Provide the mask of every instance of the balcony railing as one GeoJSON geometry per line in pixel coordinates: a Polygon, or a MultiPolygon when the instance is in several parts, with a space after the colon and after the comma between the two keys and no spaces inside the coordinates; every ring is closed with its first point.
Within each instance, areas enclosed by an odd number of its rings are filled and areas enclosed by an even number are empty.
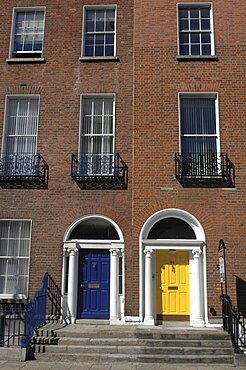
{"type": "Polygon", "coordinates": [[[72,155],[71,168],[71,176],[76,182],[81,189],[127,189],[128,174],[128,170],[127,166],[118,153],[112,154],[85,154],[77,156],[74,152],[72,155]]]}
{"type": "Polygon", "coordinates": [[[39,154],[2,154],[0,158],[0,186],[3,188],[48,188],[48,166],[43,157],[39,154]]]}
{"type": "Polygon", "coordinates": [[[179,154],[175,153],[175,175],[176,179],[180,182],[183,187],[226,187],[231,188],[235,187],[235,167],[228,157],[226,153],[222,154],[214,153],[198,154],[194,153],[184,154],[179,154]]]}

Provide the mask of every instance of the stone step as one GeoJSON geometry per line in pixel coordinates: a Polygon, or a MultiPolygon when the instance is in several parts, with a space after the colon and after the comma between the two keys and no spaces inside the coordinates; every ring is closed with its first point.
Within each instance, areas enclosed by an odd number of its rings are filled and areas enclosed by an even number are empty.
{"type": "Polygon", "coordinates": [[[233,355],[218,355],[214,356],[201,354],[202,355],[192,355],[174,354],[170,355],[156,354],[117,354],[107,354],[89,353],[85,354],[71,353],[61,353],[57,354],[53,353],[35,353],[36,359],[40,361],[81,362],[95,362],[99,363],[114,362],[122,363],[126,362],[139,363],[156,363],[154,364],[163,363],[202,364],[233,364],[233,355]]]}
{"type": "Polygon", "coordinates": [[[53,345],[55,346],[48,346],[45,350],[46,353],[53,353],[57,354],[60,353],[65,354],[63,353],[86,354],[92,353],[95,354],[111,354],[115,353],[122,354],[153,354],[173,355],[177,354],[182,355],[212,355],[210,356],[219,355],[232,355],[232,348],[216,348],[194,347],[164,347],[160,346],[156,347],[146,346],[117,346],[93,345],[95,346],[69,345],[57,345],[59,346],[53,345]]]}
{"type": "Polygon", "coordinates": [[[56,335],[60,337],[73,337],[98,338],[132,338],[147,339],[151,339],[184,340],[212,340],[216,342],[219,341],[228,340],[228,334],[221,331],[216,330],[212,331],[192,330],[184,330],[180,331],[168,330],[136,328],[129,327],[109,326],[80,326],[76,326],[72,329],[71,325],[68,327],[57,331],[56,335]]]}
{"type": "MultiPolygon", "coordinates": [[[[215,344],[214,340],[190,340],[186,341],[180,340],[167,340],[149,339],[127,338],[95,338],[65,337],[57,338],[59,345],[91,345],[92,347],[96,345],[115,346],[136,346],[134,345],[157,347],[155,346],[172,347],[199,347],[214,348],[215,344]]],[[[216,342],[216,348],[232,348],[231,342],[228,339],[216,342]]]]}

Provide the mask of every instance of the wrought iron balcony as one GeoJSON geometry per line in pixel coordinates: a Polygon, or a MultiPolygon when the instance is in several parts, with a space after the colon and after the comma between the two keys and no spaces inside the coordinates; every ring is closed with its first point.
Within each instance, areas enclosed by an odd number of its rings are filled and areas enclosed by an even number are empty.
{"type": "Polygon", "coordinates": [[[48,166],[43,157],[39,154],[3,154],[0,158],[0,187],[5,188],[40,188],[44,189],[48,187],[48,166]]]}
{"type": "Polygon", "coordinates": [[[175,153],[175,175],[176,179],[180,182],[183,187],[226,187],[231,188],[235,187],[235,168],[234,164],[230,161],[226,153],[222,154],[214,153],[198,154],[194,153],[184,154],[179,154],[175,153]]]}
{"type": "Polygon", "coordinates": [[[78,156],[72,153],[71,170],[71,176],[76,182],[81,189],[126,189],[128,180],[128,170],[127,166],[118,153],[112,154],[83,154],[78,156]]]}

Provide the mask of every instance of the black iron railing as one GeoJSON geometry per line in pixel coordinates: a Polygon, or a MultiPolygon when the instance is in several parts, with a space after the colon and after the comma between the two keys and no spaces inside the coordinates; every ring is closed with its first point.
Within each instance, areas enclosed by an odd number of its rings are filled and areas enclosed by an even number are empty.
{"type": "Polygon", "coordinates": [[[56,320],[58,322],[61,318],[62,313],[61,302],[61,293],[57,285],[50,275],[46,272],[43,277],[41,289],[35,294],[34,298],[31,302],[11,303],[0,303],[0,347],[20,347],[24,348],[28,347],[34,332],[39,328],[48,322],[56,320]],[[50,300],[51,305],[48,304],[50,300]]]}
{"type": "Polygon", "coordinates": [[[118,153],[112,154],[85,154],[77,156],[74,152],[72,155],[71,168],[71,177],[77,182],[81,189],[123,189],[127,188],[128,174],[128,170],[127,166],[118,153]]]}
{"type": "Polygon", "coordinates": [[[241,353],[246,351],[246,316],[239,312],[234,308],[232,307],[232,303],[230,297],[225,294],[221,296],[222,304],[223,329],[229,333],[230,335],[233,346],[236,353],[241,353]]]}
{"type": "Polygon", "coordinates": [[[227,153],[220,154],[216,153],[207,153],[203,154],[195,153],[191,153],[179,154],[175,153],[175,175],[179,182],[184,186],[194,186],[230,187],[235,187],[235,167],[228,157],[227,153]]]}
{"type": "Polygon", "coordinates": [[[29,345],[32,336],[35,329],[43,325],[46,320],[46,301],[48,278],[47,274],[45,274],[42,283],[41,289],[36,293],[34,298],[31,302],[13,303],[0,303],[0,347],[13,347],[15,346],[25,348],[29,345]]]}
{"type": "Polygon", "coordinates": [[[39,154],[2,154],[0,158],[0,186],[4,188],[11,187],[29,187],[48,188],[48,166],[43,157],[39,154]]]}
{"type": "Polygon", "coordinates": [[[47,308],[47,320],[50,322],[58,322],[61,320],[62,310],[61,301],[62,303],[62,294],[60,289],[55,281],[50,274],[48,274],[48,278],[47,293],[48,297],[47,308]]]}

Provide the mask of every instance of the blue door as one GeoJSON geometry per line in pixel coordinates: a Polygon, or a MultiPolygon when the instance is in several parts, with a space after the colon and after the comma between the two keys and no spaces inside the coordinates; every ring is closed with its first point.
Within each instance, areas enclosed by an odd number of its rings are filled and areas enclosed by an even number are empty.
{"type": "Polygon", "coordinates": [[[79,250],[79,282],[78,286],[79,290],[78,299],[78,317],[83,318],[108,319],[110,312],[110,255],[108,250],[79,250]]]}

